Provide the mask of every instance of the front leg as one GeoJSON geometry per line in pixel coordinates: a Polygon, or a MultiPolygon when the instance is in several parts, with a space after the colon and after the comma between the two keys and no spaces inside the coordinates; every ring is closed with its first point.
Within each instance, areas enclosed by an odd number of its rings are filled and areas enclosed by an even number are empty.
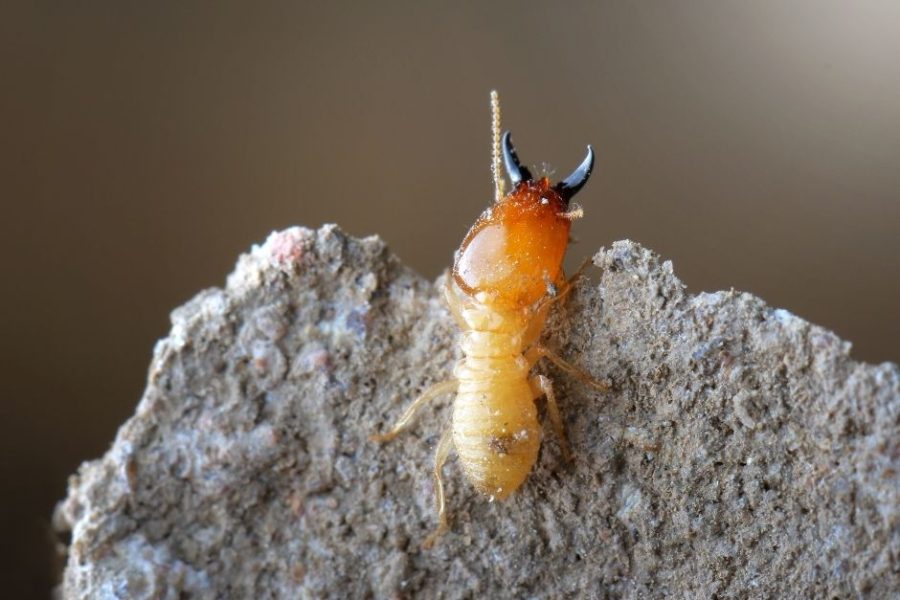
{"type": "Polygon", "coordinates": [[[453,317],[458,326],[462,329],[467,329],[468,325],[462,315],[459,296],[454,291],[452,287],[452,274],[447,274],[443,288],[443,297],[445,304],[453,317]]]}
{"type": "MultiPolygon", "coordinates": [[[[587,267],[591,264],[591,258],[586,258],[572,276],[567,279],[563,279],[562,283],[558,284],[554,293],[550,293],[542,299],[538,305],[536,310],[541,310],[564,299],[577,285],[587,267]]],[[[565,278],[561,272],[560,278],[565,278]]]]}
{"type": "Polygon", "coordinates": [[[570,278],[566,279],[562,272],[559,276],[559,282],[554,286],[548,286],[548,292],[531,310],[532,317],[531,322],[523,337],[525,346],[528,347],[539,339],[543,330],[548,313],[551,307],[565,299],[574,289],[583,276],[583,272],[592,261],[588,257],[570,278]]]}

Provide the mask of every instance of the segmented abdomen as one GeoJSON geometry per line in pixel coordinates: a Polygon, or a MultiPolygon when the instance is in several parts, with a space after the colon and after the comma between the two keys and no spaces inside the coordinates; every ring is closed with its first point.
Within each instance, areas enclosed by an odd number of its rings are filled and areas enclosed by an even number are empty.
{"type": "Polygon", "coordinates": [[[531,389],[528,382],[528,370],[515,336],[500,333],[468,331],[464,334],[463,347],[466,356],[457,366],[455,372],[459,385],[453,413],[453,439],[460,463],[469,480],[480,492],[497,499],[504,499],[524,482],[536,460],[541,440],[541,432],[531,389]]]}

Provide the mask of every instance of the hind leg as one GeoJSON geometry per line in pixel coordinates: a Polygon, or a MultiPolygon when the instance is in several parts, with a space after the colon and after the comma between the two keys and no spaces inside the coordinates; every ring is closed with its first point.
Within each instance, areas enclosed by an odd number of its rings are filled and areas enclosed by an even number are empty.
{"type": "Polygon", "coordinates": [[[432,547],[437,540],[449,529],[446,507],[445,496],[442,478],[442,469],[449,455],[450,450],[452,446],[452,427],[448,426],[443,433],[437,446],[435,456],[434,476],[435,480],[436,501],[438,513],[438,527],[433,533],[428,536],[423,544],[423,548],[427,549],[432,547]]]}
{"type": "Polygon", "coordinates": [[[533,376],[529,381],[535,399],[542,395],[546,396],[547,400],[548,415],[559,439],[562,452],[566,461],[571,462],[573,458],[564,429],[553,389],[551,380],[543,375],[533,376]]]}

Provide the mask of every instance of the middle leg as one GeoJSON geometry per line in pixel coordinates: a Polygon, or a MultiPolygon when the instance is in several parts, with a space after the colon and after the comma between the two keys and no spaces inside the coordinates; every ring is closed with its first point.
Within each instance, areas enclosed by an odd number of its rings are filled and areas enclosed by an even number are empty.
{"type": "Polygon", "coordinates": [[[563,371],[599,391],[603,392],[608,391],[610,386],[606,383],[595,378],[581,369],[573,365],[550,350],[539,344],[535,344],[526,352],[525,356],[530,368],[541,358],[546,358],[563,371]]]}
{"type": "Polygon", "coordinates": [[[455,379],[450,379],[436,384],[428,388],[416,399],[412,403],[405,411],[398,421],[388,433],[380,435],[371,435],[370,440],[377,442],[386,442],[393,439],[410,425],[416,414],[426,402],[442,395],[456,392],[459,382],[455,379]]]}

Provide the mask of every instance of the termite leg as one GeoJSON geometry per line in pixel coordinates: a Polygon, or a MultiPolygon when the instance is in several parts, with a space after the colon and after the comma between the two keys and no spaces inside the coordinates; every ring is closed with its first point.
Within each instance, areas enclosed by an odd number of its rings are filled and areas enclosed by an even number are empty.
{"type": "Polygon", "coordinates": [[[569,277],[565,283],[565,288],[566,293],[572,289],[582,277],[587,267],[592,264],[592,258],[587,256],[582,262],[578,269],[574,273],[571,277],[569,277]]]}
{"type": "Polygon", "coordinates": [[[386,442],[393,439],[410,425],[416,414],[426,402],[442,395],[456,392],[459,382],[455,379],[441,382],[431,386],[422,393],[419,397],[415,399],[388,433],[380,435],[371,435],[370,440],[377,442],[386,442]]]}
{"type": "Polygon", "coordinates": [[[435,454],[435,463],[434,470],[436,501],[438,513],[438,527],[433,533],[428,536],[423,544],[423,548],[429,549],[449,528],[446,510],[445,494],[442,479],[442,469],[448,457],[452,444],[452,427],[448,426],[443,433],[437,446],[435,454]]]}
{"type": "Polygon", "coordinates": [[[531,367],[541,358],[546,358],[552,362],[563,371],[582,382],[598,390],[604,392],[609,390],[609,385],[602,381],[596,379],[589,374],[568,362],[548,349],[540,345],[534,345],[526,352],[525,357],[531,367]]]}
{"type": "Polygon", "coordinates": [[[526,346],[530,345],[540,338],[544,326],[546,315],[552,305],[565,299],[571,291],[575,288],[585,269],[591,263],[590,259],[586,259],[571,277],[565,280],[561,274],[562,282],[557,284],[555,293],[546,295],[533,309],[533,318],[523,337],[526,346]]]}
{"type": "Polygon", "coordinates": [[[545,395],[547,399],[547,405],[549,417],[559,439],[563,455],[566,461],[571,462],[573,458],[565,433],[550,379],[542,375],[538,375],[530,379],[530,384],[535,398],[545,395]]]}
{"type": "Polygon", "coordinates": [[[562,282],[557,284],[555,293],[546,295],[534,308],[533,313],[535,317],[524,336],[525,344],[531,344],[539,339],[544,325],[544,320],[547,313],[553,304],[560,302],[566,298],[571,291],[575,288],[585,269],[591,262],[588,257],[581,265],[571,277],[567,279],[562,279],[562,282]]]}
{"type": "Polygon", "coordinates": [[[451,277],[448,275],[445,281],[443,292],[443,296],[445,303],[455,320],[458,326],[464,329],[467,329],[467,324],[460,311],[459,300],[453,292],[451,286],[451,277]]]}
{"type": "Polygon", "coordinates": [[[574,289],[581,278],[585,270],[591,263],[591,258],[586,258],[572,276],[567,279],[560,284],[555,294],[545,297],[538,306],[537,311],[562,300],[574,289]]]}

